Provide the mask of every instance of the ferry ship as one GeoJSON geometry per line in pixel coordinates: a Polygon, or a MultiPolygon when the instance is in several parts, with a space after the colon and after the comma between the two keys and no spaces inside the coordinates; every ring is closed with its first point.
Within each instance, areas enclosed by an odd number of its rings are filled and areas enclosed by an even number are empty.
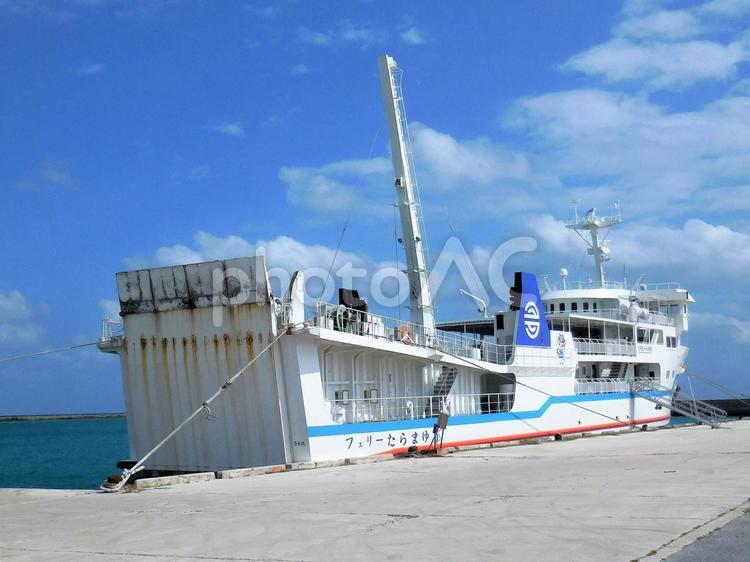
{"type": "Polygon", "coordinates": [[[688,349],[684,344],[692,295],[675,283],[648,285],[639,280],[631,287],[605,280],[604,267],[610,252],[602,233],[621,222],[619,208],[610,216],[601,216],[592,208],[567,225],[582,236],[594,261],[594,279],[570,284],[564,269],[561,288],[528,272],[515,272],[508,309],[487,317],[436,323],[431,299],[423,224],[401,87],[402,73],[391,56],[378,59],[392,152],[394,177],[410,293],[408,322],[376,314],[354,289],[341,288],[336,303],[305,302],[304,275],[297,271],[282,297],[272,294],[263,256],[123,272],[116,275],[123,328],[114,336],[107,321],[99,348],[120,357],[132,459],[142,459],[138,466],[160,471],[201,471],[335,460],[569,434],[661,426],[669,422],[671,408],[713,425],[721,412],[694,399],[673,404],[676,377],[684,372],[688,349]]]}

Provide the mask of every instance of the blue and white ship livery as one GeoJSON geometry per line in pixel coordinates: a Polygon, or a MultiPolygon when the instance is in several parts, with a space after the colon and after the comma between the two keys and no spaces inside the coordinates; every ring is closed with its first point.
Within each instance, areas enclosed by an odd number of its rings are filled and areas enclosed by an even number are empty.
{"type": "MultiPolygon", "coordinates": [[[[610,253],[599,232],[620,223],[619,210],[604,218],[592,209],[569,224],[586,242],[595,264],[595,279],[570,284],[563,269],[561,289],[526,272],[516,272],[507,309],[487,318],[435,323],[429,289],[424,233],[398,69],[392,57],[380,58],[381,80],[389,129],[410,296],[410,322],[374,314],[354,290],[340,289],[338,303],[305,302],[303,273],[295,273],[282,299],[272,296],[263,257],[256,257],[117,273],[123,330],[122,336],[103,335],[101,350],[120,354],[132,459],[139,459],[220,387],[228,394],[205,408],[209,420],[194,421],[150,457],[146,467],[159,470],[210,470],[333,460],[547,436],[668,424],[677,375],[684,372],[688,350],[683,344],[692,297],[676,284],[649,285],[606,282],[603,267],[610,253]]],[[[712,411],[692,402],[690,415],[711,421],[712,411]]]]}

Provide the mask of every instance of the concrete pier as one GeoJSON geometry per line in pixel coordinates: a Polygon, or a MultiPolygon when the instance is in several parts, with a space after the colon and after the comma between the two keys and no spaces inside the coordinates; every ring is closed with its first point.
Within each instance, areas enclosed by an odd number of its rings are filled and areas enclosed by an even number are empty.
{"type": "Polygon", "coordinates": [[[414,560],[661,560],[678,552],[684,547],[742,515],[750,504],[750,420],[724,424],[720,429],[689,427],[459,452],[446,456],[274,473],[186,484],[117,495],[77,491],[0,490],[0,558],[25,560],[137,559],[172,560],[277,560],[292,561],[405,559],[414,560]]]}

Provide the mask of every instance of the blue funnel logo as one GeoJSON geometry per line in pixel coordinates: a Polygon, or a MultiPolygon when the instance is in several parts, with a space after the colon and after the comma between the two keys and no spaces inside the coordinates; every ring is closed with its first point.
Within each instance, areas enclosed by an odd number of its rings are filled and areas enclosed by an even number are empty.
{"type": "Polygon", "coordinates": [[[514,285],[511,290],[511,310],[518,310],[518,320],[516,334],[516,345],[542,347],[550,347],[550,334],[544,310],[535,275],[530,273],[516,272],[514,285]]]}
{"type": "Polygon", "coordinates": [[[533,300],[528,300],[524,306],[524,318],[523,322],[526,335],[533,340],[537,339],[540,334],[540,315],[539,310],[536,304],[533,300]]]}

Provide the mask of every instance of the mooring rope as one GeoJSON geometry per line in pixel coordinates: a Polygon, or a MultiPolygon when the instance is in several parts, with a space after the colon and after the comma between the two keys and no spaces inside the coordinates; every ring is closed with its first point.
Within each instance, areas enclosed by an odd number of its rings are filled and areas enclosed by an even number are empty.
{"type": "Polygon", "coordinates": [[[96,345],[100,342],[96,341],[87,343],[71,345],[69,346],[42,351],[1,358],[0,363],[8,362],[28,358],[50,354],[89,346],[96,345]]]}
{"type": "Polygon", "coordinates": [[[286,326],[280,329],[279,335],[274,338],[259,354],[255,356],[246,364],[223,384],[210,398],[202,402],[200,406],[139,460],[134,466],[129,469],[124,469],[120,481],[109,486],[103,485],[99,488],[106,492],[118,492],[122,490],[132,476],[144,468],[144,463],[164,445],[197,416],[203,412],[210,417],[210,404],[225,391],[241,376],[280,339],[285,335],[292,326],[286,326]]]}

